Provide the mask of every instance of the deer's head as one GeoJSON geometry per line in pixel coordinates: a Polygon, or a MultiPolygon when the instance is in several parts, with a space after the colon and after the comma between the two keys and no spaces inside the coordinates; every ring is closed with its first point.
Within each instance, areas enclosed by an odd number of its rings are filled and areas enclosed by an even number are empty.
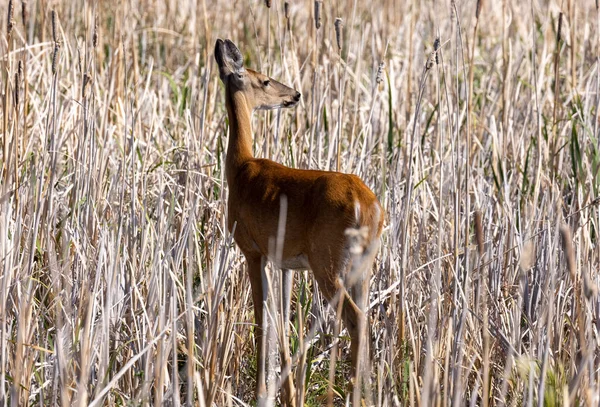
{"type": "Polygon", "coordinates": [[[248,69],[243,66],[243,58],[241,53],[237,47],[232,41],[217,39],[215,46],[215,58],[219,67],[220,78],[226,86],[228,92],[234,93],[239,91],[243,93],[250,109],[274,109],[284,107],[293,107],[299,102],[301,95],[298,91],[283,84],[258,72],[248,69]]]}

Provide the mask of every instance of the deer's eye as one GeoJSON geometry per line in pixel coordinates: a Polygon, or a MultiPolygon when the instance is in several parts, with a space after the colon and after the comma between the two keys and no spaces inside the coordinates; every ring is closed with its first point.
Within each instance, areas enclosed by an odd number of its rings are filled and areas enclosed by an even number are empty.
{"type": "Polygon", "coordinates": [[[263,86],[267,87],[268,85],[269,87],[270,81],[271,80],[264,80],[263,82],[263,86]]]}

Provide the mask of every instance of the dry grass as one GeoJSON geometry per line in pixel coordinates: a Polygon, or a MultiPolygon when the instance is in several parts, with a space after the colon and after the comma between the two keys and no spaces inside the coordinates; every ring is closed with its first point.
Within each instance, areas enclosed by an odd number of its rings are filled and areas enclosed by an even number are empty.
{"type": "MultiPolygon", "coordinates": [[[[1,112],[0,253],[0,400],[3,405],[238,405],[253,402],[254,356],[251,297],[243,260],[225,227],[227,189],[223,168],[228,122],[212,51],[216,37],[231,38],[240,46],[249,65],[301,90],[304,102],[293,111],[258,113],[254,117],[255,153],[294,167],[332,169],[358,174],[376,192],[386,211],[386,224],[372,282],[370,321],[372,339],[373,405],[597,405],[600,397],[599,190],[600,17],[593,1],[564,0],[559,4],[534,1],[436,2],[382,0],[377,2],[322,1],[316,30],[313,1],[269,1],[186,1],[70,2],[1,0],[0,85],[1,112]],[[336,38],[335,18],[344,21],[336,38]]],[[[333,373],[342,394],[348,369],[348,340],[335,345],[335,313],[324,305],[309,273],[296,272],[291,349],[306,378],[297,380],[309,406],[326,403],[331,348],[341,350],[333,373]]]]}

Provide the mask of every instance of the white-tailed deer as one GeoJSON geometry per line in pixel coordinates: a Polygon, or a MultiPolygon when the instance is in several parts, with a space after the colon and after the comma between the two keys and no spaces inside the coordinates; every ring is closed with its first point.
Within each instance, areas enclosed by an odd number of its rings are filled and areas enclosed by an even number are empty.
{"type": "MultiPolygon", "coordinates": [[[[261,406],[266,398],[265,369],[266,345],[265,340],[267,285],[264,275],[264,265],[268,259],[282,269],[283,322],[289,323],[289,307],[292,284],[291,269],[308,269],[312,271],[322,293],[336,310],[341,299],[342,317],[350,334],[353,374],[359,375],[362,355],[367,353],[365,308],[368,297],[370,274],[382,230],[383,212],[375,195],[357,176],[334,172],[293,169],[269,160],[253,158],[251,117],[253,110],[293,107],[300,101],[300,93],[260,73],[244,68],[242,54],[231,40],[217,39],[215,47],[215,58],[218,64],[220,77],[225,86],[226,105],[229,119],[229,140],[225,168],[229,190],[228,203],[228,229],[234,232],[234,239],[246,257],[257,326],[257,396],[261,406]],[[283,196],[287,205],[285,228],[281,253],[271,253],[269,241],[277,237],[283,196]],[[359,251],[355,249],[358,235],[359,251]]],[[[284,403],[295,406],[295,390],[291,374],[283,381],[284,403]]],[[[289,354],[282,354],[282,371],[290,370],[289,354]]]]}

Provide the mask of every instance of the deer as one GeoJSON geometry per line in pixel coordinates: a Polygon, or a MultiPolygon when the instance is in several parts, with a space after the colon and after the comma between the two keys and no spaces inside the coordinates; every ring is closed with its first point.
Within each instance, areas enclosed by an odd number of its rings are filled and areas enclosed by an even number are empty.
{"type": "MultiPolygon", "coordinates": [[[[228,187],[227,208],[227,227],[245,258],[251,287],[254,312],[257,355],[257,376],[256,393],[258,405],[268,405],[265,378],[265,357],[268,351],[265,336],[267,319],[266,304],[268,291],[265,267],[269,261],[282,272],[281,286],[282,320],[288,326],[293,279],[293,270],[311,270],[319,290],[334,310],[341,307],[341,318],[349,333],[351,345],[352,383],[359,375],[366,357],[368,346],[366,335],[366,305],[369,295],[370,276],[378,249],[384,220],[382,207],[375,195],[358,176],[338,172],[290,168],[268,159],[255,158],[252,151],[253,139],[251,120],[253,111],[295,107],[301,101],[301,93],[261,73],[244,67],[242,54],[233,41],[217,39],[214,51],[220,77],[225,89],[225,101],[229,122],[229,131],[225,162],[225,176],[228,187]],[[269,242],[278,236],[282,211],[285,210],[285,223],[283,231],[283,244],[279,254],[272,253],[269,242]]],[[[296,396],[288,348],[284,345],[281,354],[282,376],[284,371],[289,373],[282,381],[283,403],[289,406],[296,406],[296,396]]]]}

